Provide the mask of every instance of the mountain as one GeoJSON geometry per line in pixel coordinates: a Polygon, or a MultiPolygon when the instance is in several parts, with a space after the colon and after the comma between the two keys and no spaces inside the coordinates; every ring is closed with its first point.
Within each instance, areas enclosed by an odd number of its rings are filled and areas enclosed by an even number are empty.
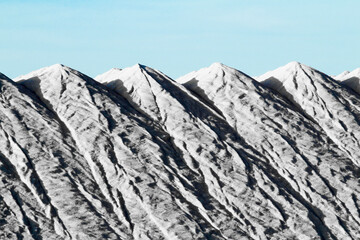
{"type": "MultiPolygon", "coordinates": [[[[127,97],[134,107],[147,113],[159,122],[177,142],[186,141],[177,145],[196,146],[197,139],[193,140],[189,138],[188,132],[175,130],[186,124],[186,129],[190,129],[194,123],[199,126],[206,124],[212,126],[220,126],[225,124],[212,123],[215,119],[226,120],[231,123],[233,119],[237,120],[242,131],[237,131],[233,124],[229,124],[220,131],[234,132],[240,136],[247,146],[257,152],[261,149],[261,156],[266,156],[266,161],[272,160],[278,164],[269,164],[265,168],[273,168],[277,171],[291,168],[295,161],[305,168],[314,168],[312,162],[319,165],[322,159],[326,159],[333,156],[323,154],[329,149],[321,148],[319,142],[324,142],[324,146],[328,140],[325,134],[321,135],[325,139],[319,139],[318,132],[322,130],[318,127],[317,132],[312,135],[307,134],[301,139],[291,139],[292,135],[297,136],[299,131],[295,130],[290,134],[277,126],[273,126],[274,131],[260,130],[264,128],[269,129],[268,125],[260,123],[262,119],[261,111],[269,111],[269,107],[262,109],[257,108],[261,101],[256,102],[261,96],[252,97],[255,93],[242,96],[247,101],[257,103],[254,105],[238,104],[230,99],[238,99],[239,91],[243,94],[243,88],[254,90],[260,85],[238,71],[217,63],[197,74],[192,73],[189,78],[193,82],[198,81],[198,86],[208,80],[212,89],[220,99],[218,103],[229,103],[240,108],[238,112],[233,109],[223,112],[221,104],[214,106],[211,102],[216,100],[200,98],[204,101],[196,101],[202,93],[207,96],[212,96],[212,93],[205,90],[189,92],[171,79],[158,71],[142,65],[137,65],[133,67],[117,71],[118,75],[113,75],[109,78],[96,77],[98,81],[106,83],[108,87],[127,97]],[[306,153],[309,148],[309,142],[313,142],[315,150],[310,153],[306,153]],[[312,155],[317,151],[322,156],[319,161],[312,155]],[[280,142],[270,148],[268,142],[280,142]],[[230,89],[223,92],[214,86],[216,85],[223,89],[230,89]],[[213,109],[212,113],[203,111],[208,108],[213,109]],[[272,137],[282,131],[279,137],[272,137]],[[180,132],[184,132],[183,136],[179,137],[180,132]],[[222,117],[228,113],[230,117],[222,117]],[[298,141],[298,145],[290,143],[298,141]],[[300,160],[293,159],[297,155],[300,160]],[[192,120],[191,115],[197,118],[192,120]],[[252,110],[245,111],[247,107],[252,110]],[[243,81],[237,80],[243,77],[243,81]],[[180,122],[178,115],[182,118],[180,122]],[[254,132],[251,127],[256,128],[254,132]],[[204,123],[205,118],[209,119],[204,123]],[[216,82],[221,79],[221,83],[216,82]],[[283,166],[279,166],[280,161],[283,166]],[[299,155],[302,151],[306,152],[299,155]],[[285,149],[284,145],[288,145],[285,149]]],[[[282,105],[289,107],[280,111],[286,113],[292,110],[288,104],[268,90],[262,89],[262,95],[272,97],[275,105],[280,101],[282,105]]],[[[292,180],[297,173],[288,170],[283,174],[286,178],[282,180],[295,184],[296,180],[292,180]]],[[[329,173],[318,173],[315,178],[323,178],[312,180],[316,182],[323,181],[328,178],[332,178],[329,173]]],[[[287,124],[296,117],[303,122],[307,120],[300,115],[293,111],[294,116],[288,116],[287,124]]],[[[344,158],[344,162],[353,165],[349,159],[345,160],[344,154],[334,145],[333,149],[344,158]]],[[[308,121],[302,132],[315,131],[310,127],[312,123],[308,121]]],[[[274,201],[281,206],[285,202],[274,194],[274,201]]],[[[325,194],[329,193],[329,187],[324,182],[322,188],[325,194]]],[[[273,107],[273,114],[279,114],[279,109],[273,107]]],[[[341,166],[334,162],[338,172],[341,166]]],[[[308,176],[304,176],[300,181],[305,182],[308,176]]],[[[193,159],[199,158],[196,154],[192,154],[193,159]]],[[[205,130],[198,135],[205,136],[205,130]]],[[[286,235],[285,231],[281,229],[281,234],[286,235]]],[[[264,106],[269,105],[265,102],[260,103],[264,106]]],[[[228,143],[231,139],[223,139],[228,143]]],[[[281,190],[283,186],[275,186],[281,190]]],[[[349,197],[344,195],[344,201],[349,197]]],[[[293,129],[290,125],[286,128],[293,129]]],[[[263,161],[256,164],[264,164],[263,161]]],[[[328,168],[325,164],[324,170],[328,168]]],[[[305,189],[310,187],[304,185],[305,189]]],[[[274,178],[280,177],[277,174],[274,178]]],[[[255,181],[259,180],[254,176],[255,181]]],[[[194,128],[193,132],[198,131],[194,128]]]]}
{"type": "Polygon", "coordinates": [[[360,68],[357,68],[351,72],[347,71],[346,74],[341,74],[335,77],[335,79],[341,81],[341,82],[343,85],[348,87],[357,93],[360,94],[360,68]]]}
{"type": "Polygon", "coordinates": [[[307,116],[311,120],[318,123],[332,140],[349,156],[356,165],[360,165],[360,141],[360,130],[359,126],[360,120],[360,104],[358,96],[327,75],[319,71],[298,62],[292,62],[273,71],[267,73],[258,78],[264,85],[277,91],[289,100],[307,116]]]}
{"type": "MultiPolygon", "coordinates": [[[[265,208],[259,204],[258,210],[254,211],[252,206],[243,205],[247,202],[251,202],[256,200],[265,204],[268,200],[264,196],[264,192],[270,192],[268,196],[279,201],[284,201],[283,197],[279,196],[275,193],[267,190],[269,185],[273,185],[275,192],[280,191],[283,187],[266,179],[261,181],[256,175],[263,176],[269,175],[264,170],[262,165],[267,161],[242,139],[239,135],[220,115],[200,101],[191,93],[182,86],[160,72],[145,66],[138,64],[132,67],[117,71],[116,75],[112,74],[110,78],[95,77],[98,81],[106,83],[108,87],[127,98],[134,108],[145,113],[160,124],[170,135],[172,142],[183,157],[185,162],[192,167],[193,174],[203,176],[210,194],[220,203],[222,207],[228,210],[234,219],[238,219],[243,225],[237,226],[238,230],[243,229],[244,233],[249,233],[249,237],[254,238],[260,237],[265,238],[267,231],[275,231],[271,233],[276,236],[279,231],[281,236],[289,236],[293,234],[290,230],[283,230],[283,218],[277,207],[275,200],[273,205],[265,208]],[[248,158],[256,159],[256,164],[249,162],[248,158]],[[238,169],[248,172],[244,177],[238,169]]],[[[236,234],[224,236],[231,239],[236,238],[236,234]]],[[[274,173],[273,178],[282,178],[278,174],[274,173]]],[[[225,229],[229,232],[229,227],[219,229],[225,229]]]]}
{"type": "Polygon", "coordinates": [[[92,174],[90,166],[79,150],[70,132],[57,116],[32,92],[9,79],[2,76],[0,82],[1,86],[0,101],[0,128],[0,148],[1,196],[0,200],[2,221],[0,235],[4,239],[53,239],[77,237],[82,238],[110,236],[116,232],[123,237],[127,236],[121,221],[117,220],[114,211],[107,211],[108,207],[104,197],[92,174]]]}
{"type": "MultiPolygon", "coordinates": [[[[207,196],[206,189],[195,187],[204,185],[202,177],[191,174],[191,169],[183,162],[178,153],[167,144],[170,139],[165,132],[160,131],[156,125],[149,119],[133,109],[125,99],[109,91],[102,85],[90,78],[70,68],[60,65],[55,65],[31,73],[18,79],[23,84],[36,93],[61,120],[74,138],[77,146],[87,161],[94,177],[104,196],[102,200],[107,201],[109,209],[115,212],[118,220],[126,226],[125,233],[131,233],[132,236],[123,237],[119,234],[113,238],[158,239],[193,239],[204,238],[210,234],[215,238],[221,239],[222,234],[213,224],[206,212],[206,208],[214,209],[213,213],[217,213],[219,209],[211,198],[207,196]],[[200,199],[197,195],[202,196],[205,200],[200,199]],[[205,202],[204,208],[201,201],[205,202]]],[[[229,221],[227,212],[222,215],[218,213],[218,221],[223,221],[225,226],[229,223],[237,227],[238,223],[229,221]]]]}
{"type": "Polygon", "coordinates": [[[258,78],[267,80],[261,83],[237,70],[219,63],[215,63],[208,67],[188,74],[175,81],[158,70],[139,64],[124,69],[114,68],[94,79],[65,65],[58,64],[40,69],[12,80],[0,73],[0,238],[9,239],[358,239],[360,223],[360,172],[355,141],[360,124],[356,122],[359,95],[349,88],[320,72],[299,63],[290,63],[286,68],[258,78]],[[308,99],[303,86],[320,96],[308,99]],[[318,116],[328,112],[334,116],[324,119],[318,116]],[[342,120],[348,131],[335,125],[342,120]],[[314,106],[317,114],[312,114],[308,105],[314,106]],[[296,82],[296,88],[292,89],[292,82],[296,82]]]}

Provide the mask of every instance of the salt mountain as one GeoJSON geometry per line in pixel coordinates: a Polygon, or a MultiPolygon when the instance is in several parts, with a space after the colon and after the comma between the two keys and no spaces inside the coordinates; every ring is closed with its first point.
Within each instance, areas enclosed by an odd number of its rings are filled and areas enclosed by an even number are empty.
{"type": "Polygon", "coordinates": [[[115,68],[93,79],[71,68],[58,64],[38,70],[12,80],[0,73],[0,239],[360,239],[360,71],[346,72],[333,78],[304,64],[293,62],[254,79],[237,70],[218,63],[183,76],[175,81],[159,71],[139,64],[122,70],[115,68]]]}

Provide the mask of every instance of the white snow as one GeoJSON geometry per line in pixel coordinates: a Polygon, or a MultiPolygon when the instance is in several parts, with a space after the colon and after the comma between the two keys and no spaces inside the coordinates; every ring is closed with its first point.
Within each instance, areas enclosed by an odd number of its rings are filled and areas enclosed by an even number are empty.
{"type": "Polygon", "coordinates": [[[343,72],[338,75],[332,76],[334,79],[339,80],[343,79],[346,75],[350,73],[351,72],[347,70],[343,72]]]}
{"type": "MultiPolygon", "coordinates": [[[[360,224],[359,142],[360,130],[360,102],[358,94],[348,88],[355,84],[345,86],[347,78],[341,84],[325,74],[298,62],[291,62],[285,66],[258,77],[257,81],[240,71],[220,63],[189,73],[175,81],[158,70],[139,64],[123,69],[115,68],[93,79],[65,65],[55,64],[16,78],[15,82],[0,73],[0,238],[9,239],[260,239],[358,239],[360,224]]],[[[342,75],[351,79],[358,77],[360,70],[342,75]]]]}
{"type": "Polygon", "coordinates": [[[358,150],[360,146],[360,128],[357,126],[360,118],[360,106],[357,101],[357,97],[327,75],[303,64],[292,62],[273,71],[268,72],[258,78],[264,85],[274,89],[287,98],[300,109],[311,119],[315,120],[326,132],[331,139],[350,156],[357,165],[359,165],[360,153],[358,150]]]}
{"type": "Polygon", "coordinates": [[[342,74],[336,77],[335,79],[339,80],[344,85],[350,88],[357,93],[360,94],[360,68],[357,68],[351,72],[347,72],[347,74],[342,74]]]}

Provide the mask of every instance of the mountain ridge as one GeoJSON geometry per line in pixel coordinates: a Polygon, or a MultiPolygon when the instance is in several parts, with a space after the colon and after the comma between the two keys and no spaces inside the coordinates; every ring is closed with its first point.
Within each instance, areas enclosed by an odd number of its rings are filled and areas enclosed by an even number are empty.
{"type": "Polygon", "coordinates": [[[281,71],[269,72],[255,80],[242,72],[218,62],[174,80],[158,70],[139,64],[124,69],[114,68],[94,79],[63,64],[57,64],[34,71],[11,80],[0,74],[0,180],[0,216],[4,219],[0,225],[0,236],[15,240],[19,237],[34,239],[281,239],[358,239],[360,223],[360,174],[357,137],[360,125],[358,121],[360,105],[357,93],[323,73],[297,62],[290,62],[281,71]]]}
{"type": "Polygon", "coordinates": [[[358,164],[359,155],[355,149],[359,149],[359,139],[355,136],[360,136],[358,125],[360,117],[359,106],[356,96],[346,88],[344,88],[341,84],[325,74],[305,65],[301,65],[284,66],[266,74],[258,78],[264,85],[274,89],[287,98],[293,103],[299,107],[311,118],[318,122],[327,133],[338,144],[353,157],[354,161],[358,164]],[[350,142],[345,140],[342,135],[349,134],[349,138],[353,138],[350,142]],[[338,121],[329,121],[329,119],[334,119],[338,121]]]}

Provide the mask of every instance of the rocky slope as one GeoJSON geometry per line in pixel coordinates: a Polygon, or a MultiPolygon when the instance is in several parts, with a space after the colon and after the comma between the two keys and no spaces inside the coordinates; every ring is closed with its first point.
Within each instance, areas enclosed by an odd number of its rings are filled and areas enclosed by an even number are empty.
{"type": "MultiPolygon", "coordinates": [[[[209,67],[191,73],[177,80],[182,83],[202,100],[217,109],[238,132],[264,156],[268,156],[275,169],[279,169],[290,184],[300,190],[302,197],[312,202],[312,199],[320,199],[324,195],[340,196],[339,192],[332,193],[330,181],[334,183],[335,172],[339,172],[345,162],[351,166],[355,166],[341,149],[331,141],[319,124],[308,119],[303,111],[283,97],[268,89],[241,72],[218,63],[215,63],[209,67]],[[344,160],[340,165],[337,158],[341,155],[344,160]],[[302,175],[297,174],[301,168],[302,175]],[[338,165],[337,170],[331,168],[338,165]],[[312,193],[319,196],[313,197],[312,193]],[[314,188],[313,183],[318,185],[314,188]],[[312,188],[318,191],[311,190],[312,188]]],[[[340,176],[336,185],[349,186],[340,176]]],[[[348,199],[349,195],[346,194],[338,200],[340,205],[348,199]]],[[[353,203],[343,209],[355,209],[353,203]]],[[[330,218],[324,221],[333,225],[334,221],[330,218]]],[[[327,203],[319,203],[318,208],[322,209],[327,203]]],[[[358,232],[354,227],[354,233],[358,232]]]]}
{"type": "Polygon", "coordinates": [[[38,70],[12,80],[0,74],[0,238],[13,239],[358,239],[360,235],[360,195],[359,142],[359,95],[349,88],[322,73],[298,63],[291,63],[284,68],[260,77],[260,83],[240,71],[216,62],[209,67],[191,73],[175,81],[159,71],[139,64],[125,69],[115,68],[93,79],[69,67],[58,64],[38,70]]]}
{"type": "Polygon", "coordinates": [[[263,75],[258,78],[264,85],[274,89],[291,101],[296,106],[311,120],[318,123],[332,140],[351,158],[356,165],[360,165],[360,130],[359,126],[360,120],[360,104],[359,97],[347,88],[343,87],[339,82],[335,81],[330,77],[323,73],[305,65],[297,62],[293,62],[263,75]]]}

